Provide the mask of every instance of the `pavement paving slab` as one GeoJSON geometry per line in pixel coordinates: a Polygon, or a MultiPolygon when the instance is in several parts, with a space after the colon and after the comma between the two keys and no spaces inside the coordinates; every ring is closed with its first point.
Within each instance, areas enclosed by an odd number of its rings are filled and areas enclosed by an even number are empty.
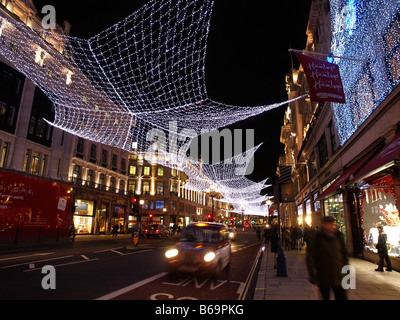
{"type": "MultiPolygon", "coordinates": [[[[318,287],[310,283],[308,279],[308,273],[306,263],[306,250],[290,250],[284,252],[286,259],[287,277],[277,277],[275,253],[271,253],[268,246],[264,252],[260,266],[258,277],[254,293],[254,300],[321,300],[321,298],[318,287]]],[[[369,261],[352,257],[350,259],[350,265],[354,266],[356,271],[356,289],[348,289],[348,296],[349,300],[400,300],[400,272],[395,271],[389,272],[375,272],[377,265],[369,261]]]]}

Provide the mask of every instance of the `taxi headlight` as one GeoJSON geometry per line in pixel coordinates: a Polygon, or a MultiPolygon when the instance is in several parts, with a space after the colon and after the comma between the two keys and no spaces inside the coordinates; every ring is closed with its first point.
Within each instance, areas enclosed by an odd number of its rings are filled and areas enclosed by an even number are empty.
{"type": "Polygon", "coordinates": [[[210,252],[208,253],[204,256],[204,260],[207,262],[209,262],[213,260],[216,256],[214,252],[210,252]]]}
{"type": "Polygon", "coordinates": [[[233,238],[234,237],[234,233],[232,232],[230,232],[229,235],[230,238],[233,238]]]}
{"type": "Polygon", "coordinates": [[[166,250],[165,257],[168,258],[172,258],[178,255],[179,251],[176,249],[171,249],[167,251],[166,250]]]}

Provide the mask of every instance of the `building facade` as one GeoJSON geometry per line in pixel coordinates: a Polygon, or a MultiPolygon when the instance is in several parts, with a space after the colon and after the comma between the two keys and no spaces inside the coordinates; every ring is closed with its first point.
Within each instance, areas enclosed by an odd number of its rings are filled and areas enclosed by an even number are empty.
{"type": "MultiPolygon", "coordinates": [[[[312,37],[314,43],[312,47],[317,52],[357,58],[357,61],[345,59],[336,62],[339,66],[346,95],[346,104],[341,105],[332,103],[314,104],[306,100],[289,106],[286,112],[282,134],[286,150],[286,158],[291,160],[294,169],[292,178],[294,185],[297,212],[299,222],[317,224],[319,216],[334,216],[345,238],[347,248],[349,252],[376,261],[377,226],[382,224],[388,236],[389,253],[395,266],[399,270],[399,247],[400,231],[399,208],[397,200],[399,196],[400,115],[399,76],[397,72],[398,64],[393,62],[399,57],[400,37],[400,7],[397,1],[386,1],[383,9],[377,1],[366,2],[356,1],[317,1],[312,4],[309,26],[314,21],[319,21],[326,27],[331,26],[330,35],[323,35],[319,32],[312,37]],[[326,10],[313,11],[315,7],[326,10]],[[318,45],[319,40],[328,45],[318,45]],[[355,50],[364,46],[365,50],[355,50]]],[[[287,77],[288,95],[307,93],[307,81],[300,82],[303,76],[299,69],[287,77]]],[[[308,40],[306,50],[311,51],[309,45],[308,40]]]]}
{"type": "MultiPolygon", "coordinates": [[[[187,176],[182,172],[177,169],[161,166],[151,161],[146,160],[143,155],[130,154],[129,158],[128,181],[128,192],[131,197],[136,197],[144,202],[140,208],[142,216],[142,223],[146,224],[151,223],[161,223],[169,227],[178,226],[181,228],[194,221],[206,221],[209,214],[213,214],[214,220],[218,222],[224,222],[229,217],[224,209],[227,211],[230,205],[216,200],[221,197],[218,193],[215,197],[211,197],[209,193],[184,189],[184,186],[188,180],[187,176]]],[[[130,218],[130,223],[135,226],[138,218],[134,214],[130,218]]]]}
{"type": "MultiPolygon", "coordinates": [[[[294,197],[292,202],[287,203],[280,209],[290,217],[290,225],[313,225],[318,224],[322,213],[320,201],[315,201],[322,190],[320,173],[320,169],[324,167],[329,159],[334,155],[338,148],[337,134],[330,103],[321,103],[313,102],[307,98],[294,101],[289,104],[285,112],[280,141],[285,145],[285,153],[280,159],[280,165],[291,166],[294,197]]],[[[307,36],[307,42],[303,51],[329,54],[331,34],[329,5],[328,1],[313,1],[311,5],[309,19],[306,32],[307,36]]],[[[293,68],[286,76],[286,88],[290,99],[302,96],[308,92],[308,84],[301,64],[298,69],[293,68]]],[[[321,58],[318,54],[315,58],[321,58]]]]}

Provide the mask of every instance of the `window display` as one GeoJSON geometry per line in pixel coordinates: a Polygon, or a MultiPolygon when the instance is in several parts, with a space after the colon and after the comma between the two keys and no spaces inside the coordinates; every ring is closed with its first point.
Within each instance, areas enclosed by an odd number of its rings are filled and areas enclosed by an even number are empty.
{"type": "Polygon", "coordinates": [[[297,213],[298,217],[297,221],[298,225],[303,225],[303,205],[301,204],[300,203],[297,207],[297,213]]]}
{"type": "Polygon", "coordinates": [[[377,252],[376,246],[378,239],[378,225],[382,225],[384,231],[387,235],[387,244],[390,257],[391,256],[400,257],[400,222],[399,213],[396,204],[396,199],[393,186],[393,180],[391,176],[387,176],[369,184],[364,184],[361,190],[362,223],[364,231],[364,246],[366,250],[377,252]]]}
{"type": "Polygon", "coordinates": [[[92,217],[78,216],[74,216],[74,224],[76,229],[76,233],[79,234],[91,234],[92,230],[92,223],[93,219],[92,217]]]}
{"type": "Polygon", "coordinates": [[[311,216],[312,218],[311,204],[311,200],[309,199],[307,199],[305,203],[306,203],[306,214],[305,221],[306,225],[310,226],[312,221],[312,220],[311,216]]]}
{"type": "Polygon", "coordinates": [[[346,233],[345,218],[344,214],[343,195],[339,193],[332,196],[324,200],[324,205],[325,213],[327,216],[331,216],[335,218],[338,229],[342,234],[345,241],[346,241],[346,233]]]}
{"type": "Polygon", "coordinates": [[[80,199],[77,199],[75,203],[75,210],[73,219],[77,234],[91,234],[92,232],[94,202],[80,199]]]}

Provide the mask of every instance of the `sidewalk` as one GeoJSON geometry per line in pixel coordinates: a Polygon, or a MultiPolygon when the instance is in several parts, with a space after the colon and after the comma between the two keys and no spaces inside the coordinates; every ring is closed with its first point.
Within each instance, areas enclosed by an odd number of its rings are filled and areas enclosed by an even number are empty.
{"type": "MultiPolygon", "coordinates": [[[[297,250],[285,251],[287,271],[287,277],[277,277],[276,269],[274,268],[275,260],[275,254],[270,251],[270,246],[267,246],[264,252],[259,270],[257,282],[254,294],[254,300],[321,300],[318,288],[309,283],[306,262],[306,250],[297,250]]],[[[377,272],[373,270],[378,266],[368,261],[356,258],[350,258],[350,264],[356,268],[356,289],[348,289],[348,296],[349,300],[400,300],[400,273],[395,271],[389,272],[377,272]]]]}

